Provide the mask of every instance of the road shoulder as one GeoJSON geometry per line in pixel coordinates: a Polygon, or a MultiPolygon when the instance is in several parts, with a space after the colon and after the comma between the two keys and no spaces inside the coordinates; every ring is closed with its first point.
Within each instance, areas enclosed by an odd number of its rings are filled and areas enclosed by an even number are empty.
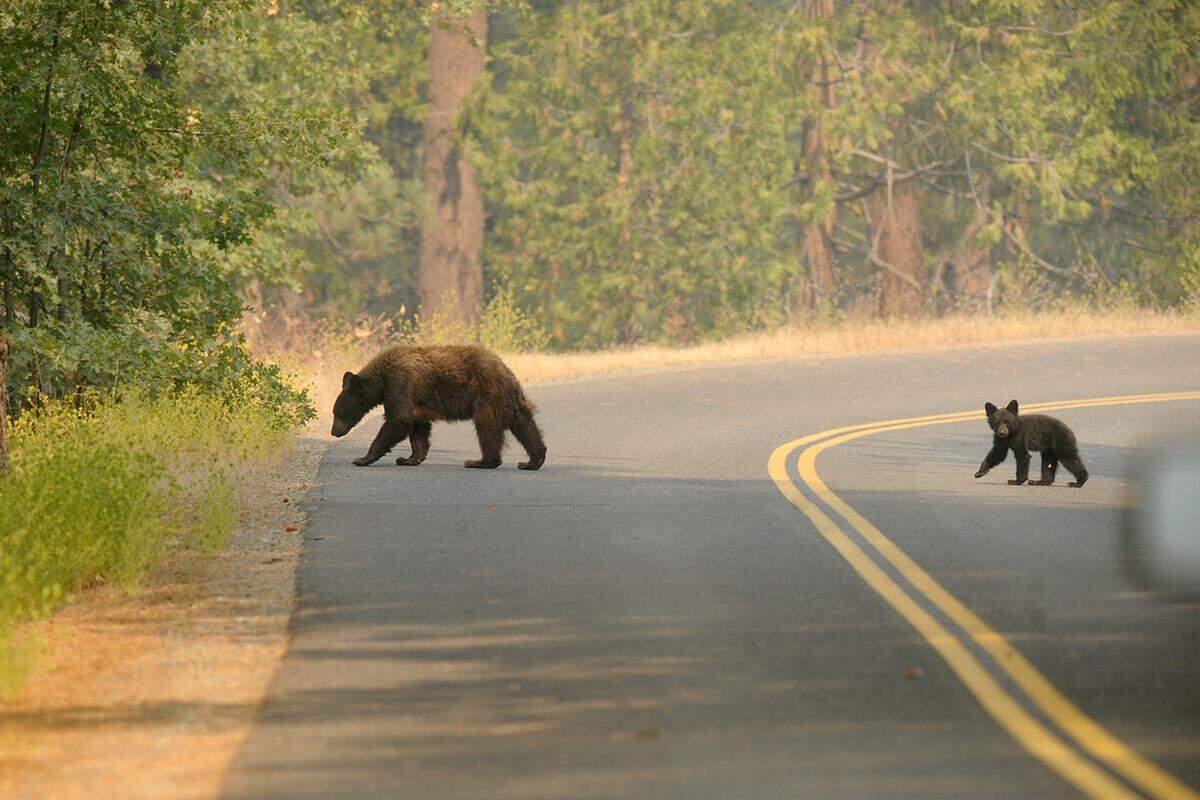
{"type": "Polygon", "coordinates": [[[214,796],[226,767],[246,735],[287,642],[288,624],[294,604],[296,570],[305,520],[302,499],[313,482],[326,442],[305,435],[279,464],[241,486],[238,529],[228,545],[213,558],[187,552],[173,555],[155,570],[145,587],[129,594],[110,587],[92,590],[34,630],[45,661],[15,700],[0,709],[0,796],[18,798],[92,798],[96,797],[197,798],[214,796]]]}

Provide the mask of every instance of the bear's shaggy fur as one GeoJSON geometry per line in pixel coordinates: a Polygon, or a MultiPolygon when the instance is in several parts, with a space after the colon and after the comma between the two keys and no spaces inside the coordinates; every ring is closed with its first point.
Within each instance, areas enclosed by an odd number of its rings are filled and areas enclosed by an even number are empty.
{"type": "Polygon", "coordinates": [[[992,448],[985,457],[975,478],[983,477],[992,468],[1005,460],[1008,450],[1012,449],[1017,463],[1016,478],[1007,482],[1013,485],[1020,485],[1028,479],[1031,451],[1041,452],[1041,480],[1029,481],[1030,485],[1050,485],[1054,482],[1057,468],[1060,463],[1077,479],[1068,486],[1081,488],[1088,479],[1089,474],[1079,454],[1075,436],[1069,427],[1056,418],[1044,415],[1018,415],[1018,402],[1014,399],[1002,410],[989,402],[984,405],[988,423],[994,434],[992,448]]]}
{"type": "Polygon", "coordinates": [[[371,410],[382,403],[386,418],[367,454],[353,462],[362,467],[376,462],[407,436],[411,442],[412,454],[397,459],[396,464],[415,466],[425,461],[429,448],[432,422],[438,421],[474,420],[483,457],[465,462],[468,468],[494,468],[500,465],[506,430],[511,431],[529,454],[529,460],[518,465],[521,470],[536,470],[545,462],[546,446],[534,420],[535,408],[508,367],[490,350],[472,345],[408,346],[400,345],[384,349],[356,374],[345,372],[342,390],[335,402],[332,436],[344,436],[371,410]]]}

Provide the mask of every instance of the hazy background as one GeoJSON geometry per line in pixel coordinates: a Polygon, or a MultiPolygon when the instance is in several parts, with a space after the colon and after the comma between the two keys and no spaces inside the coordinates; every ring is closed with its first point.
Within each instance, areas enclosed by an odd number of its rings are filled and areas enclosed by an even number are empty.
{"type": "Polygon", "coordinates": [[[465,329],[484,315],[488,341],[505,349],[578,349],[637,343],[681,344],[813,321],[1074,308],[1187,308],[1196,295],[1200,241],[1200,8],[1167,0],[984,0],[980,2],[641,0],[629,2],[387,3],[370,0],[208,0],[184,4],[118,3],[105,8],[61,0],[19,0],[0,9],[0,209],[5,327],[14,339],[10,385],[58,393],[161,369],[196,370],[196,352],[240,375],[232,336],[249,304],[254,325],[279,328],[278,318],[403,333],[435,319],[465,329]]]}

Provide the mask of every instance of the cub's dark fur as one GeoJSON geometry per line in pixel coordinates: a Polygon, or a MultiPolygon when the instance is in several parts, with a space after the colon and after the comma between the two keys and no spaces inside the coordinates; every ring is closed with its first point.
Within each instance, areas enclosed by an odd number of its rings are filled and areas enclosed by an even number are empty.
{"type": "Polygon", "coordinates": [[[1004,461],[1011,447],[1017,463],[1016,479],[1007,481],[1013,485],[1020,485],[1028,479],[1031,451],[1041,452],[1041,480],[1029,481],[1030,485],[1050,485],[1054,482],[1058,464],[1063,466],[1077,479],[1067,485],[1081,488],[1088,479],[1089,474],[1079,454],[1075,436],[1068,426],[1059,420],[1045,415],[1018,415],[1018,402],[1014,399],[1002,410],[989,402],[984,405],[988,423],[994,433],[992,448],[985,457],[975,478],[982,477],[994,467],[1004,461]]]}
{"type": "Polygon", "coordinates": [[[547,450],[540,431],[534,420],[535,406],[528,400],[515,376],[497,355],[482,347],[469,345],[440,346],[393,346],[379,353],[357,374],[345,372],[342,390],[334,404],[332,435],[340,438],[351,430],[371,410],[382,403],[386,419],[366,454],[353,462],[361,467],[374,463],[406,437],[411,442],[412,455],[398,458],[396,464],[416,466],[425,461],[430,445],[431,424],[436,421],[474,420],[483,458],[464,462],[468,468],[498,468],[507,430],[512,432],[530,456],[528,461],[517,464],[522,470],[537,470],[544,462],[547,450]]]}

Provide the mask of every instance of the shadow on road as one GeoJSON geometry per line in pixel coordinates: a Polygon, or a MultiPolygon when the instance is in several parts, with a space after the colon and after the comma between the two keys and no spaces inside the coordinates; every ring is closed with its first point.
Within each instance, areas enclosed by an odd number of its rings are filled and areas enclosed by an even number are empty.
{"type": "MultiPolygon", "coordinates": [[[[810,796],[952,797],[979,794],[978,774],[993,774],[996,798],[1036,789],[1039,797],[1070,795],[994,726],[921,640],[870,592],[767,480],[693,480],[663,477],[653,467],[556,465],[532,477],[513,470],[477,474],[443,462],[426,469],[344,467],[334,463],[328,476],[336,487],[314,499],[310,549],[301,569],[301,607],[293,623],[294,640],[258,722],[226,782],[226,797],[385,796],[499,798],[647,796],[712,797],[790,797],[799,773],[810,796]],[[905,679],[911,666],[921,667],[921,680],[905,679]]],[[[878,493],[872,500],[898,509],[918,498],[878,493]]]]}

